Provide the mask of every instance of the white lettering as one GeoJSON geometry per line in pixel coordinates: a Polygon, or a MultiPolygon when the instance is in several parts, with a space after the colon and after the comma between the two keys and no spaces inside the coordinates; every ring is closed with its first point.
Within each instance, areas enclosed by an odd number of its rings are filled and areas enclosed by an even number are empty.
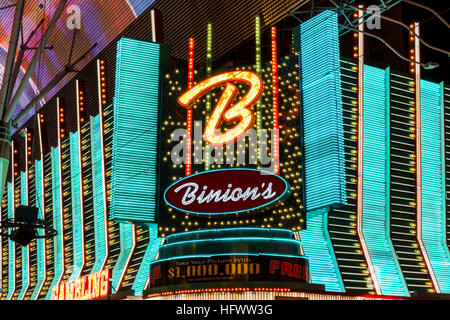
{"type": "Polygon", "coordinates": [[[232,184],[228,184],[226,190],[218,190],[210,189],[206,186],[199,187],[198,183],[190,182],[189,183],[185,183],[177,187],[173,192],[177,193],[185,189],[181,202],[184,205],[189,205],[195,202],[200,204],[214,202],[226,202],[231,201],[235,202],[240,201],[245,201],[249,199],[256,200],[261,197],[265,199],[269,199],[273,198],[278,194],[272,190],[272,182],[268,183],[266,187],[264,182],[261,186],[261,193],[259,187],[249,187],[244,191],[240,187],[233,188],[232,184]],[[198,195],[197,193],[200,188],[202,190],[198,195]]]}

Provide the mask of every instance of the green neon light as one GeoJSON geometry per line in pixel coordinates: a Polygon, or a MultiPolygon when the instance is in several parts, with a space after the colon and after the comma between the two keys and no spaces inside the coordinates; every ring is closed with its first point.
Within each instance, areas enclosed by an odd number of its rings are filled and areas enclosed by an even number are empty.
{"type": "Polygon", "coordinates": [[[389,224],[390,218],[389,207],[389,166],[390,160],[389,131],[389,70],[384,70],[364,65],[364,98],[363,109],[364,119],[363,180],[363,231],[367,246],[380,286],[382,294],[396,296],[410,296],[401,271],[400,266],[390,238],[389,224]]]}
{"type": "Polygon", "coordinates": [[[67,282],[71,282],[77,279],[80,275],[83,264],[84,253],[83,234],[83,224],[81,194],[82,190],[80,189],[81,169],[79,165],[80,156],[79,151],[79,131],[74,133],[70,133],[70,154],[71,186],[72,202],[71,200],[73,227],[73,246],[74,254],[73,271],[67,282]]]}
{"type": "Polygon", "coordinates": [[[131,255],[134,247],[134,226],[128,223],[123,223],[119,223],[120,243],[120,253],[116,263],[113,269],[112,276],[112,282],[113,290],[116,291],[119,287],[126,269],[131,255]]]}
{"type": "Polygon", "coordinates": [[[117,44],[116,80],[114,103],[114,116],[112,150],[110,220],[117,221],[139,221],[147,223],[156,222],[157,198],[157,179],[159,127],[158,127],[160,107],[160,74],[161,52],[162,45],[154,43],[125,38],[121,38],[117,44]]]}
{"type": "Polygon", "coordinates": [[[64,248],[62,244],[63,238],[63,229],[62,225],[63,213],[61,206],[60,195],[61,197],[60,170],[60,156],[59,147],[51,147],[52,184],[53,225],[58,234],[53,238],[54,242],[54,277],[48,290],[45,299],[50,301],[52,294],[52,287],[58,286],[64,271],[64,248]]]}
{"type": "Polygon", "coordinates": [[[161,243],[162,239],[157,237],[157,224],[149,224],[149,231],[150,235],[149,238],[149,242],[135,279],[134,284],[133,282],[132,290],[134,290],[134,295],[138,296],[142,295],[144,289],[149,275],[151,262],[154,261],[155,258],[161,243]]]}
{"type": "MultiPolygon", "coordinates": [[[[18,300],[22,300],[28,288],[30,279],[29,278],[29,262],[30,258],[29,253],[29,246],[25,246],[27,247],[22,247],[22,288],[20,294],[19,292],[18,300]]],[[[20,181],[21,185],[20,189],[21,197],[21,205],[28,205],[28,200],[27,177],[27,172],[20,172],[20,181]]]]}
{"type": "MultiPolygon", "coordinates": [[[[206,57],[206,74],[207,78],[211,76],[212,72],[212,23],[208,21],[207,28],[207,34],[206,57]]],[[[205,170],[210,170],[210,148],[209,143],[205,140],[204,155],[204,162],[205,160],[204,166],[205,170]]],[[[205,117],[205,125],[209,119],[211,108],[211,94],[208,92],[206,96],[205,117]]]]}
{"type": "Polygon", "coordinates": [[[445,177],[446,173],[445,168],[444,119],[443,108],[443,85],[423,80],[421,80],[420,84],[421,92],[421,121],[422,175],[422,239],[438,283],[442,293],[450,293],[450,256],[446,241],[446,212],[445,203],[446,199],[445,186],[445,177]]]}
{"type": "MultiPolygon", "coordinates": [[[[8,261],[9,259],[8,268],[8,294],[5,300],[10,300],[14,294],[15,288],[15,278],[16,274],[15,261],[15,248],[16,246],[14,241],[8,240],[8,261]]],[[[11,219],[14,217],[14,202],[13,185],[10,181],[7,184],[7,204],[8,218],[11,219]]],[[[10,233],[12,228],[9,228],[8,232],[10,233]]]]}
{"type": "Polygon", "coordinates": [[[107,256],[107,232],[106,227],[107,221],[105,221],[104,210],[105,204],[103,200],[103,193],[104,193],[102,181],[103,177],[102,168],[102,154],[101,139],[102,139],[99,114],[95,117],[91,117],[90,123],[91,141],[92,169],[93,197],[94,230],[95,234],[95,262],[92,269],[92,274],[102,271],[103,265],[105,264],[107,256]]]}
{"type": "MultiPolygon", "coordinates": [[[[46,277],[45,258],[45,239],[41,238],[36,240],[37,256],[37,282],[35,287],[31,296],[31,300],[36,300],[40,293],[41,289],[46,277]]],[[[38,218],[44,220],[43,198],[42,189],[43,187],[42,182],[43,180],[42,165],[41,161],[36,160],[34,165],[35,171],[35,199],[36,207],[39,209],[38,218]]],[[[43,235],[43,230],[38,230],[38,235],[43,235]]]]}
{"type": "MultiPolygon", "coordinates": [[[[261,58],[261,19],[260,15],[256,15],[255,20],[255,70],[257,74],[261,77],[262,76],[261,65],[262,65],[261,58]]],[[[258,159],[257,164],[258,162],[257,168],[261,168],[262,152],[260,145],[262,125],[262,104],[261,99],[258,99],[256,103],[256,110],[255,114],[257,135],[257,151],[258,159]]]]}

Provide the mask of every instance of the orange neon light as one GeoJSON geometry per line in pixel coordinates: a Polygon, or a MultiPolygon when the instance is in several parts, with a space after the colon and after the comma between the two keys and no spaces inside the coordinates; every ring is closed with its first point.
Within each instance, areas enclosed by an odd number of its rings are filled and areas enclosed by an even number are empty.
{"type": "Polygon", "coordinates": [[[69,283],[63,283],[53,288],[52,293],[52,300],[90,300],[107,297],[110,293],[111,284],[109,280],[111,276],[110,268],[103,271],[85,276],[69,283]]]}
{"type": "Polygon", "coordinates": [[[178,99],[178,103],[184,107],[191,109],[190,105],[200,97],[209,91],[221,85],[226,84],[225,88],[206,125],[204,134],[206,141],[213,145],[219,145],[228,143],[244,133],[252,126],[254,119],[253,113],[249,108],[259,97],[263,91],[263,81],[256,73],[248,71],[232,71],[216,75],[202,81],[182,94],[178,99]],[[236,86],[231,82],[244,82],[250,86],[249,90],[240,100],[230,107],[230,105],[237,91],[236,86]],[[219,127],[222,119],[228,122],[239,118],[242,120],[231,129],[221,133],[219,127]]]}

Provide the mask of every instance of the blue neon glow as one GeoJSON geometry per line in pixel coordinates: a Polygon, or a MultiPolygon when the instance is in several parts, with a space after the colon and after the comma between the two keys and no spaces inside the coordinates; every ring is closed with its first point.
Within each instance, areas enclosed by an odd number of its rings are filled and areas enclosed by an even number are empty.
{"type": "Polygon", "coordinates": [[[337,12],[325,11],[299,25],[295,33],[300,35],[300,41],[294,42],[295,50],[299,52],[301,109],[303,121],[302,126],[303,136],[305,203],[306,211],[346,204],[345,164],[344,155],[343,110],[342,101],[338,22],[337,12]]]}
{"type": "MultiPolygon", "coordinates": [[[[31,296],[31,300],[36,300],[39,294],[44,281],[45,281],[45,239],[41,238],[36,240],[37,256],[37,282],[31,296]]],[[[43,198],[42,189],[42,165],[41,161],[36,160],[34,165],[35,173],[35,200],[36,206],[39,210],[38,215],[39,219],[44,220],[43,198]]],[[[38,235],[43,235],[43,230],[38,230],[38,235]]]]}
{"type": "Polygon", "coordinates": [[[112,272],[112,286],[114,291],[117,290],[113,288],[119,288],[119,286],[126,268],[129,261],[129,258],[132,253],[134,246],[134,240],[133,242],[134,234],[134,226],[128,223],[119,222],[120,244],[120,253],[112,272]]]}
{"type": "Polygon", "coordinates": [[[83,223],[82,211],[81,209],[83,205],[81,201],[81,196],[82,190],[80,189],[81,169],[79,163],[80,158],[79,149],[79,132],[70,133],[70,159],[71,181],[71,200],[73,227],[73,240],[74,260],[72,273],[66,282],[71,282],[77,279],[80,275],[83,264],[84,249],[83,238],[83,223]]]}
{"type": "Polygon", "coordinates": [[[445,186],[445,148],[443,102],[443,89],[442,84],[433,83],[425,80],[421,80],[421,136],[422,158],[422,239],[440,288],[442,293],[450,293],[450,256],[446,241],[446,214],[445,203],[446,199],[445,186]]]}
{"type": "Polygon", "coordinates": [[[305,253],[310,257],[310,275],[313,282],[325,285],[326,290],[332,291],[343,292],[344,288],[328,233],[327,220],[329,208],[346,204],[345,164],[344,149],[343,117],[338,24],[338,17],[336,13],[331,11],[324,11],[295,28],[293,46],[299,54],[300,78],[300,88],[302,119],[301,126],[303,137],[304,173],[305,200],[307,229],[299,231],[305,253]]]}
{"type": "Polygon", "coordinates": [[[264,171],[264,174],[271,175],[283,181],[285,185],[285,190],[277,197],[268,202],[263,205],[249,208],[247,209],[234,211],[224,212],[219,213],[215,212],[210,213],[189,211],[185,209],[179,208],[167,201],[166,196],[167,191],[174,185],[181,182],[181,181],[186,180],[198,175],[209,174],[216,171],[232,171],[237,170],[262,172],[262,170],[255,169],[251,168],[226,168],[222,169],[217,169],[205,171],[190,175],[174,182],[168,187],[166,189],[164,193],[164,201],[170,206],[176,209],[181,211],[201,215],[218,215],[231,214],[251,211],[270,206],[270,205],[286,199],[290,195],[291,189],[289,183],[282,177],[273,173],[268,171],[264,171]]]}
{"type": "Polygon", "coordinates": [[[160,44],[148,42],[127,38],[121,38],[117,44],[117,50],[114,107],[113,139],[112,144],[111,189],[110,214],[110,220],[130,222],[137,221],[148,223],[156,222],[157,200],[157,160],[159,156],[158,151],[158,124],[160,105],[160,70],[161,48],[160,44]]]}
{"type": "Polygon", "coordinates": [[[399,263],[390,238],[389,223],[389,189],[390,185],[389,172],[390,151],[389,142],[389,71],[369,66],[364,66],[364,101],[363,108],[364,120],[363,137],[364,141],[363,156],[363,215],[362,220],[363,232],[369,252],[381,290],[383,295],[404,296],[410,296],[400,268],[399,263]]]}
{"type": "Polygon", "coordinates": [[[91,272],[92,274],[100,272],[106,260],[107,252],[106,228],[105,225],[106,223],[104,213],[105,204],[103,200],[103,195],[104,193],[102,181],[103,177],[102,168],[102,153],[100,119],[99,114],[95,117],[91,117],[90,121],[91,143],[92,169],[93,197],[93,205],[95,240],[95,262],[91,272]]]}
{"type": "Polygon", "coordinates": [[[307,228],[300,230],[300,239],[306,256],[308,256],[310,261],[309,268],[309,272],[312,282],[325,285],[326,291],[339,292],[343,292],[345,291],[342,279],[339,270],[328,231],[328,214],[327,209],[321,209],[314,211],[307,211],[306,214],[307,228]]]}
{"type": "MultiPolygon", "coordinates": [[[[54,277],[51,283],[50,288],[58,285],[63,274],[64,270],[64,250],[62,243],[63,232],[62,227],[63,211],[60,204],[61,189],[62,187],[60,183],[60,156],[59,147],[51,147],[52,184],[53,224],[55,230],[57,231],[57,235],[54,238],[54,277]]],[[[45,299],[50,301],[52,294],[52,290],[48,289],[45,299]]]]}
{"type": "MultiPolygon", "coordinates": [[[[15,279],[16,275],[15,260],[15,251],[16,243],[8,239],[8,261],[9,259],[8,268],[8,294],[6,300],[10,300],[13,295],[15,291],[15,279]]],[[[11,219],[14,217],[14,200],[13,185],[10,181],[7,184],[7,202],[8,218],[11,219]]],[[[8,231],[9,233],[13,230],[10,227],[8,231]]]]}
{"type": "Polygon", "coordinates": [[[132,288],[135,296],[141,296],[145,288],[146,283],[149,276],[151,262],[155,259],[156,256],[161,243],[162,239],[157,237],[157,224],[149,224],[149,242],[142,261],[141,263],[134,282],[132,288]]]}
{"type": "MultiPolygon", "coordinates": [[[[18,300],[22,300],[28,288],[30,279],[29,278],[29,258],[30,260],[29,251],[29,246],[25,246],[27,247],[22,247],[22,287],[21,291],[18,296],[18,300]]],[[[27,177],[27,172],[20,172],[20,181],[21,185],[20,189],[21,195],[21,205],[28,205],[28,200],[27,177]]]]}

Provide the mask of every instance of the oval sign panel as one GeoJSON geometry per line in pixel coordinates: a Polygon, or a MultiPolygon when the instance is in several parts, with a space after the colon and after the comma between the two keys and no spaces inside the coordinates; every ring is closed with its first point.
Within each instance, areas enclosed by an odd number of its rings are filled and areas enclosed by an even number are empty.
{"type": "Polygon", "coordinates": [[[168,187],[164,194],[164,198],[168,205],[178,210],[191,213],[211,215],[226,214],[249,211],[268,206],[282,200],[286,199],[290,194],[291,189],[286,180],[275,174],[268,172],[254,169],[244,168],[234,168],[232,169],[224,169],[205,171],[197,174],[191,175],[177,181],[168,187]]]}

